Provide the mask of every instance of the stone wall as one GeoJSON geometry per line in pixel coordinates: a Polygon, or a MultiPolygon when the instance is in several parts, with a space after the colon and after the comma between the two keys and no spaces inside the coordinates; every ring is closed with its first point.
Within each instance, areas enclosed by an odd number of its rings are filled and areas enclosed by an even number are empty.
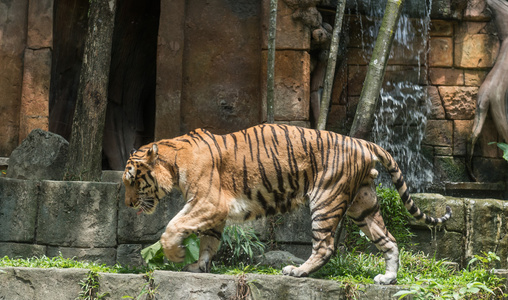
{"type": "MultiPolygon", "coordinates": [[[[163,199],[155,213],[151,215],[138,215],[124,204],[124,191],[119,172],[106,172],[101,183],[84,182],[44,181],[23,180],[0,177],[0,257],[26,257],[46,255],[52,257],[61,254],[65,257],[73,257],[110,264],[118,263],[134,266],[144,264],[139,251],[158,240],[169,221],[183,206],[180,194],[175,192],[163,199]]],[[[442,215],[447,204],[453,209],[453,218],[443,227],[435,231],[416,223],[412,224],[415,235],[415,250],[420,250],[440,258],[446,258],[459,263],[464,266],[474,254],[492,251],[501,257],[500,267],[508,268],[508,222],[506,214],[508,203],[500,200],[445,197],[438,194],[414,194],[415,201],[424,211],[436,216],[442,215]]],[[[311,224],[308,207],[305,206],[293,213],[256,221],[245,225],[254,227],[260,238],[265,241],[274,241],[278,248],[289,251],[303,259],[307,259],[311,251],[311,224]]]]}

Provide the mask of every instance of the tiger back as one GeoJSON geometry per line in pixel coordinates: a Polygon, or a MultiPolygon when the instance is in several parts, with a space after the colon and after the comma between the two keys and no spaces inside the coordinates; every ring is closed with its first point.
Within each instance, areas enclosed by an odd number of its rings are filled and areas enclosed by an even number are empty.
{"type": "Polygon", "coordinates": [[[276,214],[290,212],[305,203],[309,203],[312,222],[312,254],[302,266],[288,266],[283,269],[284,274],[298,277],[306,276],[322,267],[328,260],[333,252],[335,231],[342,217],[347,213],[384,254],[386,261],[386,273],[375,276],[375,282],[385,284],[395,282],[398,265],[398,251],[394,238],[387,230],[380,214],[373,181],[378,176],[374,166],[378,161],[388,170],[405,206],[415,218],[433,225],[443,223],[451,217],[450,208],[442,218],[429,217],[414,205],[397,164],[388,152],[373,143],[329,132],[284,125],[258,125],[245,130],[224,135],[215,135],[205,130],[197,130],[183,136],[146,145],[130,156],[123,178],[126,189],[126,205],[136,208],[139,212],[152,213],[162,197],[175,187],[181,191],[186,203],[182,209],[169,223],[161,238],[165,256],[172,261],[181,262],[185,254],[181,244],[190,233],[198,233],[201,240],[200,259],[188,267],[188,271],[209,272],[211,259],[218,249],[222,231],[227,221],[241,222],[276,214]]]}

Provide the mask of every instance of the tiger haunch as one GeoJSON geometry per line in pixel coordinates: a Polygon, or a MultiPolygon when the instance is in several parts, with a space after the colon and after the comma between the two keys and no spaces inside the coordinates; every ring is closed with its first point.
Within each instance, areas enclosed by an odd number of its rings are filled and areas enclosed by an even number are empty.
{"type": "Polygon", "coordinates": [[[389,153],[373,143],[329,132],[284,125],[260,125],[234,133],[223,135],[215,135],[205,130],[197,130],[173,139],[161,141],[144,146],[132,154],[127,164],[123,178],[126,189],[125,203],[141,212],[152,213],[160,200],[173,188],[180,189],[186,202],[183,208],[169,223],[160,240],[167,258],[176,262],[183,261],[184,251],[181,245],[184,239],[193,232],[201,233],[200,259],[194,264],[189,266],[188,270],[198,272],[209,272],[211,259],[219,247],[220,235],[227,220],[240,222],[291,211],[308,201],[312,220],[312,254],[302,266],[288,266],[283,269],[283,274],[295,276],[306,276],[322,267],[329,259],[334,250],[334,233],[341,219],[346,213],[384,254],[386,262],[386,272],[375,277],[375,283],[388,284],[395,282],[398,265],[398,250],[393,236],[387,231],[380,213],[373,181],[377,176],[375,165],[378,160],[388,170],[405,206],[415,218],[432,225],[442,224],[452,216],[449,206],[445,215],[439,219],[427,216],[416,207],[410,196],[399,168],[389,153]]]}

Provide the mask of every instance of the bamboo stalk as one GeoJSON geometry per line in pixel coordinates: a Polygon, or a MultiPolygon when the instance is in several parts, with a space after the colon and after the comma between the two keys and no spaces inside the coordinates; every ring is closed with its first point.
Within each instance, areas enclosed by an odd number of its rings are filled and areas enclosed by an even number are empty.
{"type": "Polygon", "coordinates": [[[274,70],[275,66],[276,30],[277,8],[277,0],[270,0],[270,15],[268,35],[268,54],[267,65],[267,94],[266,98],[267,110],[267,123],[274,123],[274,70]]]}
{"type": "Polygon", "coordinates": [[[337,58],[338,49],[340,40],[339,33],[341,32],[345,7],[346,0],[338,0],[335,18],[335,25],[333,30],[332,37],[327,65],[326,70],[325,79],[323,85],[323,93],[321,102],[320,107],[320,111],[319,118],[317,124],[317,129],[322,130],[326,129],[326,125],[329,109],[330,101],[334,78],[337,58]]]}
{"type": "Polygon", "coordinates": [[[400,16],[404,0],[388,0],[386,6],[381,25],[367,72],[352,126],[350,132],[350,136],[366,139],[370,131],[381,87],[383,82],[385,71],[396,29],[400,16]]]}

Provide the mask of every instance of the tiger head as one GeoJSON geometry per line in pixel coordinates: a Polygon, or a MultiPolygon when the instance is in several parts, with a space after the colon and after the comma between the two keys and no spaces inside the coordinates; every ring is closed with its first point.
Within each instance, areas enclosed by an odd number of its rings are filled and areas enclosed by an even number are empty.
{"type": "Polygon", "coordinates": [[[142,213],[149,214],[153,213],[160,200],[166,193],[166,189],[159,187],[158,176],[160,173],[160,165],[158,162],[158,147],[156,143],[142,147],[138,150],[132,152],[125,169],[122,179],[126,189],[125,198],[125,203],[127,206],[138,210],[138,215],[142,213]]]}

